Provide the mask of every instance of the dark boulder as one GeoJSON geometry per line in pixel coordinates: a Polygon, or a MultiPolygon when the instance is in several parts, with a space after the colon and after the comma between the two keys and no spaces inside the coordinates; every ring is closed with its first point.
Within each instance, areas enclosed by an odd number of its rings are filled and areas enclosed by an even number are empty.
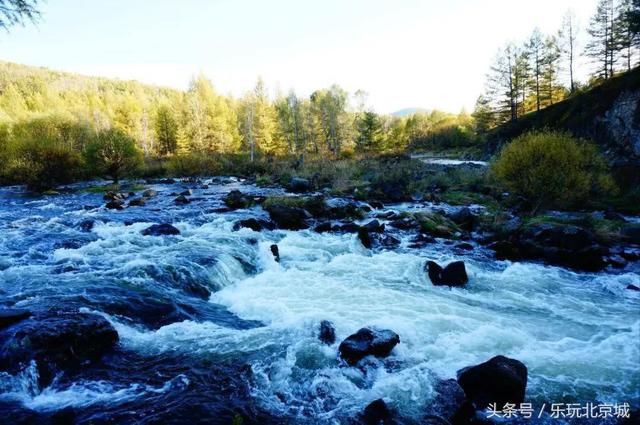
{"type": "Polygon", "coordinates": [[[472,231],[478,223],[478,217],[467,207],[463,207],[463,208],[449,215],[449,218],[461,228],[468,231],[472,231]]]}
{"type": "Polygon", "coordinates": [[[397,238],[391,235],[383,234],[374,234],[373,237],[376,246],[384,248],[394,248],[400,245],[401,241],[397,238]]]}
{"type": "Polygon", "coordinates": [[[157,196],[157,191],[156,191],[153,189],[146,189],[142,194],[143,197],[146,198],[151,198],[157,196]]]}
{"type": "Polygon", "coordinates": [[[296,193],[300,193],[307,192],[311,190],[311,184],[309,180],[304,178],[295,177],[291,179],[291,180],[287,188],[288,191],[296,193]]]}
{"type": "Polygon", "coordinates": [[[322,320],[320,324],[319,335],[318,337],[321,342],[328,345],[332,345],[336,340],[335,329],[332,323],[326,320],[322,320]]]}
{"type": "Polygon", "coordinates": [[[524,401],[528,372],[526,366],[520,361],[502,356],[496,356],[484,363],[462,369],[457,372],[457,379],[469,400],[473,402],[477,409],[484,409],[491,403],[495,403],[499,406],[503,406],[507,403],[513,403],[518,405],[524,401]]]}
{"type": "Polygon", "coordinates": [[[420,233],[412,239],[410,244],[409,247],[412,248],[422,248],[425,246],[436,242],[435,238],[429,235],[422,233],[420,233]]]}
{"type": "Polygon", "coordinates": [[[498,260],[517,260],[521,258],[518,246],[510,240],[499,240],[490,243],[487,247],[495,252],[495,255],[498,260]]]}
{"type": "Polygon", "coordinates": [[[628,224],[622,227],[620,230],[621,235],[630,242],[636,244],[640,244],[640,224],[635,223],[633,224],[628,224]]]}
{"type": "Polygon", "coordinates": [[[114,347],[118,340],[118,334],[108,321],[102,317],[94,314],[75,312],[48,312],[39,315],[35,315],[3,330],[0,334],[0,367],[4,370],[17,370],[24,364],[31,360],[36,360],[42,385],[46,385],[51,381],[57,370],[83,367],[85,362],[97,360],[114,347]]]}
{"type": "Polygon", "coordinates": [[[174,199],[174,203],[178,204],[179,205],[185,205],[190,203],[191,201],[184,195],[179,195],[174,199]]]}
{"type": "Polygon", "coordinates": [[[474,248],[472,244],[467,242],[462,242],[457,244],[453,247],[459,250],[468,251],[473,250],[474,248]]]}
{"type": "Polygon", "coordinates": [[[82,221],[77,226],[84,232],[89,232],[93,229],[95,222],[95,221],[91,219],[87,219],[82,221]]]}
{"type": "Polygon", "coordinates": [[[550,264],[588,271],[597,271],[603,269],[606,265],[604,258],[608,253],[608,249],[599,244],[594,234],[583,228],[571,225],[549,224],[540,224],[528,227],[523,231],[518,240],[518,250],[523,258],[540,259],[550,264]]]}
{"type": "Polygon", "coordinates": [[[119,199],[117,200],[113,200],[107,203],[105,206],[107,209],[122,210],[125,208],[124,201],[119,199]]]}
{"type": "Polygon", "coordinates": [[[275,261],[279,263],[280,261],[280,257],[279,248],[277,244],[273,244],[270,246],[270,250],[273,256],[275,261]]]}
{"type": "Polygon", "coordinates": [[[226,206],[232,209],[243,209],[247,208],[251,206],[251,199],[238,190],[233,190],[228,193],[224,199],[224,202],[226,206]]]}
{"type": "Polygon", "coordinates": [[[390,224],[394,227],[401,230],[408,230],[420,228],[420,223],[412,216],[405,217],[400,217],[393,220],[390,224]]]}
{"type": "Polygon", "coordinates": [[[362,226],[365,229],[369,232],[374,233],[380,233],[384,232],[385,228],[385,225],[380,223],[377,219],[373,219],[375,220],[370,221],[362,226]]]}
{"type": "Polygon", "coordinates": [[[325,222],[316,226],[313,230],[318,233],[322,233],[329,232],[332,230],[332,226],[331,222],[325,222]]]}
{"type": "Polygon", "coordinates": [[[433,261],[427,261],[425,268],[432,283],[437,286],[464,286],[468,281],[468,274],[467,276],[465,265],[463,261],[455,261],[450,263],[444,268],[443,268],[433,261]]]}
{"type": "Polygon", "coordinates": [[[383,399],[377,399],[366,406],[361,415],[361,420],[364,425],[388,425],[395,424],[392,413],[383,399]]]}
{"type": "Polygon", "coordinates": [[[185,196],[191,196],[193,193],[191,189],[187,189],[183,191],[178,195],[185,196]]]}
{"type": "Polygon", "coordinates": [[[345,224],[341,224],[334,226],[333,230],[341,232],[350,233],[356,233],[360,230],[360,226],[354,223],[343,223],[345,224]]]}
{"type": "Polygon", "coordinates": [[[177,235],[181,233],[177,228],[172,225],[167,223],[162,224],[155,224],[141,231],[142,234],[146,236],[152,236],[173,235],[177,235]]]}
{"type": "Polygon", "coordinates": [[[636,286],[632,284],[628,284],[626,288],[628,290],[636,291],[640,291],[640,287],[636,286]]]}
{"type": "Polygon", "coordinates": [[[130,200],[128,205],[131,206],[142,206],[146,205],[146,198],[142,197],[141,198],[137,198],[130,200]]]}
{"type": "Polygon", "coordinates": [[[103,195],[103,199],[106,201],[121,201],[127,198],[128,194],[120,192],[116,192],[108,191],[103,195]]]}
{"type": "Polygon", "coordinates": [[[449,379],[436,382],[434,386],[436,394],[433,400],[427,407],[426,412],[425,422],[436,424],[438,419],[443,420],[439,423],[462,424],[467,424],[475,414],[475,410],[473,406],[467,399],[464,391],[455,379],[449,379]]]}
{"type": "Polygon", "coordinates": [[[236,231],[242,228],[248,228],[254,231],[258,232],[262,230],[271,230],[275,229],[275,225],[272,222],[265,220],[253,218],[244,219],[234,223],[233,230],[236,231]]]}
{"type": "Polygon", "coordinates": [[[8,309],[0,309],[0,329],[1,329],[28,318],[33,314],[29,311],[24,309],[16,309],[10,308],[8,309]]]}
{"type": "Polygon", "coordinates": [[[371,249],[373,245],[372,239],[367,229],[363,227],[359,227],[357,232],[358,238],[364,247],[368,249],[371,249]]]}
{"type": "Polygon", "coordinates": [[[373,200],[375,201],[370,201],[369,204],[373,209],[382,209],[384,208],[384,204],[382,202],[373,200]]]}
{"type": "Polygon", "coordinates": [[[266,208],[272,221],[276,223],[279,228],[289,230],[299,230],[306,229],[309,227],[306,221],[308,214],[304,209],[300,208],[281,205],[271,205],[266,208]]]}
{"type": "Polygon", "coordinates": [[[367,328],[362,328],[357,332],[349,336],[340,344],[339,349],[340,355],[348,364],[353,366],[360,360],[368,355],[372,355],[376,357],[385,357],[389,355],[393,349],[400,341],[400,337],[394,332],[390,330],[382,330],[367,328]]]}

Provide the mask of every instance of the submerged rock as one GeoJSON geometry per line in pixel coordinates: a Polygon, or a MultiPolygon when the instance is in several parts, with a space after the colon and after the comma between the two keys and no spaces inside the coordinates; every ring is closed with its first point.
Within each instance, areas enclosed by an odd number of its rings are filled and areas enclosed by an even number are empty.
{"type": "Polygon", "coordinates": [[[157,196],[157,191],[153,189],[146,189],[142,194],[143,197],[146,198],[151,198],[157,196]]]}
{"type": "Polygon", "coordinates": [[[340,344],[339,349],[340,356],[351,366],[355,365],[358,361],[367,356],[372,355],[376,357],[385,357],[389,355],[393,349],[400,341],[400,337],[394,332],[390,330],[382,330],[367,328],[362,328],[357,332],[349,336],[340,344]]]}
{"type": "Polygon", "coordinates": [[[108,321],[102,317],[94,314],[75,312],[47,312],[17,323],[3,330],[0,334],[0,363],[4,369],[19,369],[20,365],[33,360],[37,361],[42,385],[46,385],[51,381],[57,369],[75,368],[80,367],[87,361],[93,361],[98,359],[108,351],[114,347],[118,340],[118,335],[116,331],[108,321]]]}
{"type": "Polygon", "coordinates": [[[336,340],[335,329],[332,323],[326,320],[322,320],[320,324],[319,335],[318,337],[321,342],[328,345],[332,345],[336,340]]]}
{"type": "Polygon", "coordinates": [[[363,227],[359,227],[357,232],[358,238],[362,244],[365,248],[370,249],[372,248],[372,240],[368,230],[367,229],[363,227]]]}
{"type": "Polygon", "coordinates": [[[82,221],[77,226],[84,232],[89,232],[93,229],[95,222],[95,221],[91,219],[87,219],[82,221]]]}
{"type": "Polygon", "coordinates": [[[455,261],[449,264],[444,268],[443,268],[433,261],[427,261],[425,268],[432,283],[437,286],[464,286],[468,281],[468,274],[467,276],[465,265],[463,261],[455,261]]]}
{"type": "Polygon", "coordinates": [[[10,308],[8,309],[0,309],[0,329],[4,328],[13,324],[21,321],[30,317],[32,314],[31,312],[25,309],[16,309],[10,308]]]}
{"type": "Polygon", "coordinates": [[[362,423],[366,425],[390,425],[395,424],[392,413],[383,399],[377,399],[372,402],[366,406],[361,416],[362,423]]]}
{"type": "Polygon", "coordinates": [[[172,225],[167,223],[162,224],[156,224],[151,226],[146,229],[142,230],[141,233],[146,236],[152,236],[173,235],[177,235],[181,233],[177,228],[172,225]]]}
{"type": "Polygon", "coordinates": [[[524,401],[528,372],[526,366],[520,361],[502,356],[496,356],[484,363],[462,369],[457,372],[457,380],[467,396],[475,405],[476,409],[484,409],[491,403],[495,403],[499,406],[504,406],[505,403],[513,403],[518,405],[524,401]]]}
{"type": "Polygon", "coordinates": [[[332,226],[331,222],[325,222],[316,226],[313,230],[318,233],[322,233],[329,232],[332,230],[332,226]]]}
{"type": "Polygon", "coordinates": [[[130,200],[128,205],[131,206],[142,206],[146,205],[146,199],[143,197],[139,198],[138,198],[130,200]]]}
{"type": "Polygon", "coordinates": [[[125,208],[124,201],[119,199],[117,200],[113,200],[109,202],[104,206],[108,209],[110,209],[121,210],[125,208]]]}
{"type": "Polygon", "coordinates": [[[269,214],[271,219],[279,228],[289,230],[299,230],[306,229],[309,227],[306,221],[308,214],[304,209],[300,208],[281,205],[269,205],[266,209],[269,214]]]}
{"type": "Polygon", "coordinates": [[[181,205],[189,204],[191,201],[184,195],[179,195],[174,199],[174,203],[181,205]]]}
{"type": "Polygon", "coordinates": [[[272,222],[265,220],[253,218],[245,219],[239,221],[234,224],[233,230],[236,231],[242,228],[248,228],[254,231],[258,232],[262,230],[271,230],[275,229],[275,225],[272,222]]]}

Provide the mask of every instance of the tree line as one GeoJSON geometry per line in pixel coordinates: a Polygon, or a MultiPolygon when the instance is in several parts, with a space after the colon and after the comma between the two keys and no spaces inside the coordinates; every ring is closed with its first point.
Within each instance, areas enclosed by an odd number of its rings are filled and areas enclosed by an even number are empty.
{"type": "Polygon", "coordinates": [[[600,0],[587,28],[588,42],[583,50],[578,44],[580,30],[574,14],[570,11],[565,14],[561,28],[554,34],[544,34],[536,27],[528,39],[520,43],[508,43],[499,51],[487,77],[486,91],[477,100],[473,116],[476,120],[478,132],[484,132],[504,122],[515,120],[527,113],[552,105],[579,91],[582,87],[575,77],[578,61],[584,54],[594,66],[591,78],[585,89],[621,72],[628,71],[640,63],[640,0],[600,0]]]}

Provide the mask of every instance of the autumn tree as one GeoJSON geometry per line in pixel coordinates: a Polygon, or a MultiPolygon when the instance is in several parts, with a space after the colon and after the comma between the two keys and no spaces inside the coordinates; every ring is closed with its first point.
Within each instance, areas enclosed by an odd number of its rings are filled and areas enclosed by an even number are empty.
{"type": "Polygon", "coordinates": [[[169,105],[164,104],[157,108],[155,119],[155,132],[159,147],[159,153],[162,155],[167,155],[175,153],[177,146],[177,142],[178,126],[177,121],[173,112],[169,105]]]}

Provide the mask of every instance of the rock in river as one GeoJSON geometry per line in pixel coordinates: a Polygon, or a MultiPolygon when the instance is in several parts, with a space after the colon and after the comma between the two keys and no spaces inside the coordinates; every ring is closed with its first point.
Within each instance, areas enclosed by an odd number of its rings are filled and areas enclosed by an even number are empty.
{"type": "Polygon", "coordinates": [[[279,228],[289,230],[299,230],[306,229],[309,227],[306,221],[308,214],[304,209],[300,208],[281,205],[271,205],[266,208],[272,221],[276,223],[279,228]]]}
{"type": "Polygon", "coordinates": [[[167,223],[162,224],[156,224],[151,226],[146,229],[142,230],[142,234],[146,236],[152,236],[173,235],[177,235],[181,233],[177,228],[172,225],[167,223]]]}
{"type": "Polygon", "coordinates": [[[326,320],[322,320],[320,324],[319,337],[318,335],[319,340],[325,344],[330,345],[334,343],[336,339],[335,329],[332,323],[326,320]]]}
{"type": "Polygon", "coordinates": [[[394,332],[390,330],[382,330],[367,328],[362,328],[356,333],[349,336],[340,344],[339,349],[340,355],[348,364],[353,366],[360,360],[368,355],[372,355],[376,357],[385,357],[389,355],[393,349],[400,341],[400,337],[394,332]]]}
{"type": "Polygon", "coordinates": [[[502,356],[496,356],[484,363],[462,369],[457,372],[457,378],[466,395],[475,405],[476,409],[484,409],[491,403],[495,403],[501,408],[506,403],[513,403],[518,405],[524,401],[527,382],[527,367],[520,361],[502,356]]]}
{"type": "Polygon", "coordinates": [[[468,274],[467,276],[465,265],[463,261],[457,261],[450,263],[445,267],[443,268],[433,261],[427,261],[425,268],[432,283],[437,286],[464,286],[468,281],[468,274]]]}

